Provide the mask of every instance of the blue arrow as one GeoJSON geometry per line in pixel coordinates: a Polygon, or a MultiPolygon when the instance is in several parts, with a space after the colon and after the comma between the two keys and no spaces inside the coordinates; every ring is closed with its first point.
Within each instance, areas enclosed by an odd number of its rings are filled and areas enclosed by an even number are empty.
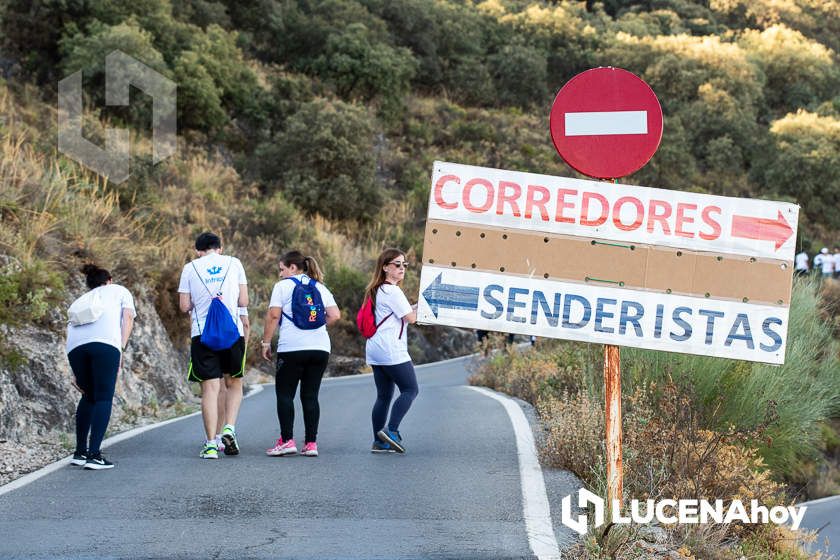
{"type": "Polygon", "coordinates": [[[462,309],[474,311],[478,309],[479,292],[479,288],[475,287],[460,286],[442,283],[442,272],[435,279],[423,292],[423,296],[428,303],[436,319],[440,308],[462,309]]]}

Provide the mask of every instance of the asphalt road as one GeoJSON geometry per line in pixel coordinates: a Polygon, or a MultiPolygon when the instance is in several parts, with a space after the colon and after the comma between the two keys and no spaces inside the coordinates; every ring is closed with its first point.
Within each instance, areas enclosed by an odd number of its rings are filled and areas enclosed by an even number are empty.
{"type": "MultiPolygon", "coordinates": [[[[68,465],[0,497],[0,558],[453,558],[534,558],[533,534],[530,541],[523,512],[523,489],[513,425],[501,402],[466,387],[466,359],[419,367],[420,394],[401,427],[408,454],[371,454],[370,410],[376,394],[371,376],[326,380],[321,390],[320,457],[268,457],[263,452],[279,436],[273,386],[244,401],[237,428],[242,454],[213,461],[197,458],[203,437],[200,417],[194,416],[156,428],[111,446],[105,453],[118,467],[107,471],[86,471],[68,465]]],[[[544,516],[561,546],[573,538],[559,523],[559,498],[576,490],[573,479],[556,472],[545,474],[547,495],[557,509],[552,519],[544,516]]],[[[302,414],[297,410],[295,435],[299,441],[303,436],[302,414]]],[[[549,537],[540,558],[555,540],[549,537]]]]}
{"type": "Polygon", "coordinates": [[[809,547],[813,552],[819,551],[830,554],[836,558],[840,558],[840,496],[835,496],[801,504],[807,507],[803,521],[802,527],[818,531],[817,540],[809,547]]]}

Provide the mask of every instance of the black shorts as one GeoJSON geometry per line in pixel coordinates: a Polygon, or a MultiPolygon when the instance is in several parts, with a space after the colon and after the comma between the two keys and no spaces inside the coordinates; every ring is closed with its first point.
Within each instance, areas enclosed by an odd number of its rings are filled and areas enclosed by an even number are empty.
{"type": "Polygon", "coordinates": [[[222,378],[224,374],[228,374],[233,378],[243,377],[245,368],[246,348],[243,336],[229,349],[217,351],[212,350],[200,342],[200,336],[192,337],[191,348],[191,357],[188,375],[188,380],[195,382],[222,378]]]}

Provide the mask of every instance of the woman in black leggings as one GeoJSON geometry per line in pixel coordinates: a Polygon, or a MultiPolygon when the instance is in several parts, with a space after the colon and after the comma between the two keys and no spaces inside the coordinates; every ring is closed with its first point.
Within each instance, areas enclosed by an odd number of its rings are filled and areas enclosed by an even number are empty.
{"type": "Polygon", "coordinates": [[[416,305],[411,305],[398,285],[404,278],[408,264],[405,254],[397,249],[385,249],[378,258],[377,265],[366,291],[366,296],[373,304],[377,332],[366,343],[366,362],[372,366],[377,393],[377,397],[372,410],[372,424],[374,437],[372,452],[378,453],[391,452],[405,453],[405,446],[399,431],[399,425],[419,392],[413,364],[407,350],[406,324],[416,323],[416,305]],[[391,405],[395,387],[399,388],[400,394],[391,405]]]}
{"type": "Polygon", "coordinates": [[[89,291],[74,302],[68,311],[69,319],[66,348],[70,365],[74,376],[73,386],[82,393],[76,412],[76,447],[71,464],[94,470],[112,469],[115,465],[101,456],[101,444],[109,422],[117,375],[121,364],[121,353],[129,338],[136,314],[133,299],[129,291],[122,286],[112,283],[111,274],[106,270],[90,264],[82,268],[89,291]]]}
{"type": "Polygon", "coordinates": [[[340,312],[332,294],[322,283],[323,276],[315,259],[296,251],[290,251],[281,257],[279,265],[281,279],[274,287],[265,320],[262,348],[263,358],[270,360],[272,338],[279,322],[279,334],[276,363],[276,383],[277,413],[282,435],[266,453],[271,456],[295,455],[298,451],[294,438],[294,396],[299,383],[305,428],[304,446],[300,453],[305,456],[319,456],[316,442],[320,413],[318,396],[321,380],[329,358],[330,342],[326,327],[339,320],[340,312]]]}

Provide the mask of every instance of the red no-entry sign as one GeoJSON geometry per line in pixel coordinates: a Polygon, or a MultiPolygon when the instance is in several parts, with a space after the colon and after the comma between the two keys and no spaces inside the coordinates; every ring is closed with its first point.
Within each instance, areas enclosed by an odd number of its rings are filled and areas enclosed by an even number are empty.
{"type": "Polygon", "coordinates": [[[562,158],[574,169],[588,176],[605,179],[619,178],[635,172],[647,163],[658,148],[662,134],[662,110],[657,98],[649,86],[637,76],[621,68],[601,67],[578,74],[563,86],[556,96],[550,112],[550,132],[555,147],[562,158]]]}

